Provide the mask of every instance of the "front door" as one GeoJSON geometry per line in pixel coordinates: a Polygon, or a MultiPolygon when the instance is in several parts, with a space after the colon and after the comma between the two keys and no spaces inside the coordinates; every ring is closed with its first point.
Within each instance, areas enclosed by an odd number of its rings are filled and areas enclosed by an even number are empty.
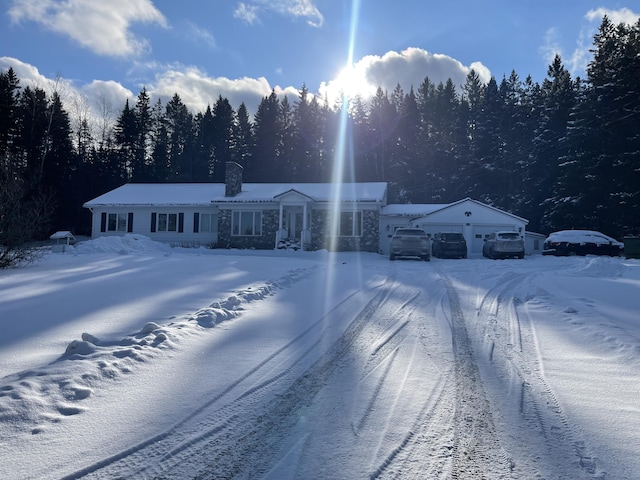
{"type": "Polygon", "coordinates": [[[300,241],[303,228],[303,212],[302,207],[293,206],[295,207],[286,207],[283,213],[283,228],[286,238],[292,241],[300,241]]]}

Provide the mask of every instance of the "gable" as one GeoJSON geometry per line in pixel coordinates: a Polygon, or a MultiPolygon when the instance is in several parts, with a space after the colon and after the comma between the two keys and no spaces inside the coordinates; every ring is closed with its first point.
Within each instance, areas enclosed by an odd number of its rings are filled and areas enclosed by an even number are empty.
{"type": "Polygon", "coordinates": [[[528,224],[528,220],[470,198],[467,198],[443,207],[420,217],[420,219],[432,222],[445,221],[452,221],[480,223],[514,222],[514,221],[523,223],[524,225],[528,224]]]}

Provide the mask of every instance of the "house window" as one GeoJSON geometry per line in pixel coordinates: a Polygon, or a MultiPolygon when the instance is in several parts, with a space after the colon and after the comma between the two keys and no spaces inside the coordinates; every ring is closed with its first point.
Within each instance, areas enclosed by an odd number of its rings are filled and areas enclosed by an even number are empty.
{"type": "Polygon", "coordinates": [[[114,232],[118,231],[123,232],[127,231],[127,214],[123,213],[109,213],[108,216],[107,227],[107,231],[114,232]]]}
{"type": "Polygon", "coordinates": [[[102,212],[101,216],[100,229],[101,232],[127,232],[131,233],[133,230],[133,212],[125,213],[110,213],[102,212]]]}
{"type": "Polygon", "coordinates": [[[262,211],[234,211],[232,214],[232,236],[258,236],[262,235],[262,211]]]}
{"type": "Polygon", "coordinates": [[[339,236],[347,236],[358,237],[362,235],[362,212],[341,212],[340,217],[340,227],[339,236]]]}
{"type": "Polygon", "coordinates": [[[173,232],[177,231],[177,214],[173,213],[172,214],[160,213],[158,216],[157,231],[162,232],[168,231],[173,232]]]}
{"type": "Polygon", "coordinates": [[[214,214],[204,213],[200,213],[200,232],[211,232],[215,230],[214,228],[215,216],[214,214]]]}
{"type": "Polygon", "coordinates": [[[178,232],[182,233],[184,230],[184,213],[154,213],[151,214],[151,232],[178,232]]]}

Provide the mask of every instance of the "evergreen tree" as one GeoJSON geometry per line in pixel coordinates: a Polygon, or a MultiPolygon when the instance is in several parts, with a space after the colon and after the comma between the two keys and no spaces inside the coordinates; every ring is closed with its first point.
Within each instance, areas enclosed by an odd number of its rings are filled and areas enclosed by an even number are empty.
{"type": "Polygon", "coordinates": [[[370,138],[373,143],[371,153],[372,157],[372,170],[369,174],[369,181],[390,181],[389,170],[393,162],[393,154],[397,136],[398,112],[390,100],[388,94],[379,87],[375,95],[371,101],[369,112],[369,125],[371,134],[370,138]]]}
{"type": "Polygon", "coordinates": [[[194,151],[197,175],[198,181],[212,181],[214,178],[214,172],[216,168],[214,161],[214,117],[210,106],[207,106],[205,113],[196,115],[194,123],[196,129],[195,134],[195,144],[194,151]]]}
{"type": "Polygon", "coordinates": [[[123,183],[130,181],[133,177],[134,167],[137,172],[141,169],[141,165],[136,165],[137,142],[139,138],[138,125],[134,109],[130,108],[128,98],[124,107],[116,122],[114,133],[115,145],[117,152],[120,174],[123,183]]]}
{"type": "Polygon", "coordinates": [[[549,228],[544,226],[542,218],[544,205],[548,204],[553,197],[555,184],[560,174],[560,159],[567,157],[566,144],[564,140],[568,130],[570,115],[576,104],[576,86],[569,73],[564,66],[559,55],[556,55],[552,63],[547,69],[547,78],[543,81],[540,92],[540,115],[536,118],[535,133],[526,181],[529,203],[523,210],[521,215],[530,219],[529,227],[536,231],[549,228]]]}
{"type": "Polygon", "coordinates": [[[177,92],[166,105],[165,115],[168,137],[168,161],[171,176],[169,180],[173,182],[192,182],[197,180],[194,176],[193,139],[193,119],[191,114],[186,106],[182,101],[177,92]]]}
{"type": "Polygon", "coordinates": [[[152,178],[151,171],[151,150],[152,134],[151,130],[152,122],[152,117],[151,100],[144,86],[143,89],[139,92],[134,110],[136,126],[135,135],[133,146],[133,156],[131,168],[131,180],[135,182],[144,182],[148,181],[152,178]]]}
{"type": "Polygon", "coordinates": [[[228,100],[220,95],[213,108],[213,125],[212,137],[214,161],[213,176],[214,181],[219,182],[223,182],[226,163],[233,160],[234,137],[234,128],[236,115],[228,100]]]}
{"type": "Polygon", "coordinates": [[[399,186],[398,190],[397,201],[419,202],[425,191],[416,184],[418,172],[416,172],[414,166],[421,154],[419,141],[420,125],[420,115],[415,94],[412,86],[399,105],[399,121],[397,130],[396,161],[393,167],[392,177],[399,186]]]}
{"type": "Polygon", "coordinates": [[[24,172],[25,177],[30,182],[40,183],[43,173],[43,164],[48,146],[49,116],[50,111],[46,94],[44,90],[27,86],[21,92],[18,103],[18,114],[20,118],[18,139],[19,149],[14,159],[15,168],[24,172]]]}
{"type": "Polygon", "coordinates": [[[236,122],[234,123],[233,134],[234,143],[232,153],[232,160],[245,167],[251,162],[251,154],[254,149],[254,141],[253,128],[246,105],[242,102],[237,111],[236,118],[236,122]]]}
{"type": "Polygon", "coordinates": [[[251,156],[252,160],[245,172],[247,181],[272,182],[278,182],[282,178],[280,168],[279,158],[282,153],[282,143],[283,129],[280,102],[274,90],[269,95],[261,100],[254,118],[254,148],[251,156]]]}
{"type": "Polygon", "coordinates": [[[152,136],[151,143],[151,148],[153,161],[151,171],[151,181],[156,182],[165,182],[170,181],[169,146],[169,138],[166,118],[164,112],[164,108],[160,99],[158,99],[155,104],[152,110],[151,120],[152,124],[151,131],[152,136]]]}
{"type": "Polygon", "coordinates": [[[0,72],[0,166],[8,167],[11,162],[11,170],[18,166],[13,164],[19,151],[19,109],[18,105],[19,97],[19,81],[13,69],[9,68],[6,72],[0,72]]]}
{"type": "Polygon", "coordinates": [[[553,226],[578,227],[600,230],[615,236],[620,236],[627,231],[636,231],[640,229],[637,213],[640,203],[640,161],[637,153],[640,149],[640,88],[637,80],[640,74],[640,21],[633,26],[624,24],[615,25],[605,16],[594,39],[594,56],[587,69],[587,85],[574,113],[565,142],[567,154],[560,164],[562,168],[562,178],[548,215],[548,221],[553,226]]]}

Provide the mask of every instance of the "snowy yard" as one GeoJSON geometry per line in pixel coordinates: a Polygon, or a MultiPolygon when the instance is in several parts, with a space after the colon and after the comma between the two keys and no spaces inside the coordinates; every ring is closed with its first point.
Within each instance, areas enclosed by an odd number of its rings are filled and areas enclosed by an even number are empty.
{"type": "Polygon", "coordinates": [[[528,257],[523,260],[494,261],[478,257],[465,260],[395,261],[373,254],[312,252],[173,249],[136,235],[80,243],[67,254],[48,253],[39,263],[23,269],[0,272],[0,479],[118,478],[409,479],[640,479],[640,261],[605,257],[528,257]]]}

